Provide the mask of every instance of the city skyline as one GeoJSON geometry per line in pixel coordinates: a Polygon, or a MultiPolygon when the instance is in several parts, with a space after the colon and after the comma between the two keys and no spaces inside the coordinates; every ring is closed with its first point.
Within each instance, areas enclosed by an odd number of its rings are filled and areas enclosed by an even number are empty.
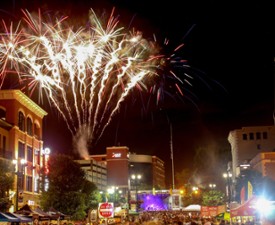
{"type": "MultiPolygon", "coordinates": [[[[146,36],[155,35],[161,44],[165,38],[170,40],[171,48],[184,43],[180,56],[197,72],[190,89],[190,94],[176,100],[168,93],[159,105],[150,103],[150,107],[145,103],[138,97],[139,92],[131,94],[94,148],[90,150],[90,154],[104,153],[106,148],[115,145],[128,146],[131,152],[156,155],[165,161],[169,172],[171,144],[170,124],[172,124],[173,132],[173,149],[175,161],[175,169],[179,171],[184,168],[192,166],[192,158],[197,147],[202,146],[213,146],[218,144],[219,140],[225,140],[230,130],[240,128],[244,126],[273,125],[274,95],[274,67],[273,63],[275,38],[274,37],[274,25],[268,5],[252,3],[248,6],[237,5],[216,5],[212,3],[186,3],[182,9],[175,0],[169,4],[149,5],[144,1],[139,2],[117,1],[105,1],[98,6],[97,1],[72,1],[66,1],[68,6],[67,10],[72,18],[77,11],[88,14],[86,5],[92,6],[95,11],[106,11],[107,16],[111,11],[112,7],[116,7],[115,13],[119,14],[119,20],[126,27],[136,27],[146,36]]],[[[55,152],[71,152],[71,135],[62,119],[58,118],[54,109],[41,105],[51,114],[45,118],[44,133],[44,145],[51,148],[55,152]]],[[[50,10],[54,10],[57,5],[50,1],[35,1],[33,8],[38,5],[45,8],[47,3],[50,10]]],[[[31,6],[23,1],[13,1],[13,5],[7,8],[14,10],[18,7],[31,6]]],[[[8,11],[2,10],[4,14],[8,11]]]]}

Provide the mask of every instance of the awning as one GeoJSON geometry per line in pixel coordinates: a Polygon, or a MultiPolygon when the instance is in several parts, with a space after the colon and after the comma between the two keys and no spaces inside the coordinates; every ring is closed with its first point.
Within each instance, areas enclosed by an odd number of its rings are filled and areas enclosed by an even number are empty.
{"type": "Polygon", "coordinates": [[[190,205],[182,209],[182,211],[195,212],[200,212],[201,211],[201,207],[202,206],[198,205],[194,204],[196,205],[190,205]]]}
{"type": "Polygon", "coordinates": [[[20,222],[24,223],[28,223],[33,221],[32,218],[33,217],[29,217],[17,214],[15,213],[7,212],[4,214],[6,214],[11,217],[16,218],[17,218],[21,221],[20,222]]]}
{"type": "Polygon", "coordinates": [[[231,217],[244,216],[255,216],[257,215],[257,211],[255,207],[256,204],[258,200],[258,198],[257,196],[253,196],[249,199],[243,204],[233,209],[230,209],[230,215],[231,217]]]}
{"type": "Polygon", "coordinates": [[[0,213],[0,222],[20,222],[20,219],[12,216],[9,216],[8,214],[1,212],[0,213]]]}

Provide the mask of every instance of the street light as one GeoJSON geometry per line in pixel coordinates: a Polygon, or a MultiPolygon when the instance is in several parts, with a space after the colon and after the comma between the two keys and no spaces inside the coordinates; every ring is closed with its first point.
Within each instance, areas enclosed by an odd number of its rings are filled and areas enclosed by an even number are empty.
{"type": "Polygon", "coordinates": [[[215,189],[216,188],[216,184],[209,184],[210,189],[215,189]]]}
{"type": "Polygon", "coordinates": [[[136,212],[138,212],[138,184],[142,177],[140,174],[133,174],[132,173],[131,178],[135,187],[135,195],[136,203],[135,201],[136,208],[136,212]]]}
{"type": "MultiPolygon", "coordinates": [[[[21,159],[20,161],[17,159],[13,160],[13,162],[15,166],[16,170],[15,171],[16,176],[17,174],[16,185],[16,192],[15,207],[15,211],[18,211],[19,195],[19,185],[21,190],[22,188],[22,193],[24,189],[24,168],[26,165],[26,161],[25,159],[21,159]],[[19,181],[20,178],[20,183],[19,181]]],[[[20,201],[21,199],[24,196],[20,196],[20,201]]]]}
{"type": "Polygon", "coordinates": [[[223,173],[223,176],[226,180],[226,193],[228,200],[228,206],[230,209],[231,197],[231,180],[232,174],[229,172],[225,172],[227,173],[223,173]]]}

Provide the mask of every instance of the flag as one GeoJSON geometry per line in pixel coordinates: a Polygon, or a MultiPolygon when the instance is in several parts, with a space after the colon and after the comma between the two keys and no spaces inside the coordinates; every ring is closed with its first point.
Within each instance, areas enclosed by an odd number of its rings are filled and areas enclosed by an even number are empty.
{"type": "Polygon", "coordinates": [[[250,181],[248,181],[247,197],[247,199],[250,199],[252,197],[253,193],[253,187],[250,181]]]}

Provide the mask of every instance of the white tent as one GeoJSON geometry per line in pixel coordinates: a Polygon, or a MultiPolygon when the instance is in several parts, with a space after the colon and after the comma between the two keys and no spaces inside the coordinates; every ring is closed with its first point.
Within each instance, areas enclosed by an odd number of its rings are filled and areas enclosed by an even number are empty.
{"type": "Polygon", "coordinates": [[[195,212],[200,212],[201,210],[201,206],[199,205],[197,205],[193,204],[195,205],[190,205],[182,209],[182,211],[195,212]]]}

